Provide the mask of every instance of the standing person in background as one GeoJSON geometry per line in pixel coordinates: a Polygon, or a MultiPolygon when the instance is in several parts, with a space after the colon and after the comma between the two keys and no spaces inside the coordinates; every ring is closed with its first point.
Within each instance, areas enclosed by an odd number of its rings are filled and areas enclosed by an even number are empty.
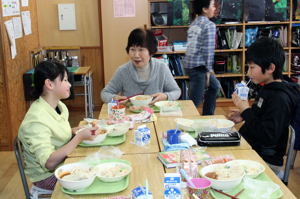
{"type": "Polygon", "coordinates": [[[203,115],[213,115],[215,110],[216,103],[216,99],[220,86],[220,82],[216,78],[214,74],[213,67],[214,57],[216,28],[215,24],[211,21],[209,19],[215,16],[215,0],[193,0],[193,11],[197,16],[191,24],[188,30],[187,49],[185,59],[185,68],[186,72],[189,77],[190,81],[190,98],[194,103],[197,108],[204,100],[203,109],[203,115]]]}

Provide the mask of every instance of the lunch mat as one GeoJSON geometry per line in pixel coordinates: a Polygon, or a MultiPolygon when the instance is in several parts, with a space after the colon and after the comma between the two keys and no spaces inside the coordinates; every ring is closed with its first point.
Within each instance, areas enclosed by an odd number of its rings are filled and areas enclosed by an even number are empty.
{"type": "MultiPolygon", "coordinates": [[[[218,199],[228,199],[229,197],[217,192],[212,189],[211,188],[210,193],[213,197],[213,198],[218,199]]],[[[224,192],[229,194],[233,196],[243,189],[243,181],[240,185],[233,189],[229,191],[224,191],[224,192]]],[[[279,187],[273,194],[272,194],[270,199],[275,199],[279,198],[283,196],[283,193],[279,187]]],[[[261,173],[257,178],[254,179],[265,181],[269,181],[272,182],[272,181],[265,173],[261,173]]],[[[249,196],[249,192],[246,191],[248,190],[244,190],[238,197],[240,199],[254,199],[249,196]]]]}
{"type": "Polygon", "coordinates": [[[93,144],[86,144],[81,142],[79,145],[79,146],[83,147],[87,147],[104,146],[117,145],[122,143],[126,141],[126,134],[123,134],[125,135],[110,137],[112,136],[106,136],[105,140],[99,143],[93,144]]]}
{"type": "MultiPolygon", "coordinates": [[[[61,188],[62,192],[72,195],[78,195],[97,194],[103,194],[116,193],[121,191],[127,188],[129,184],[129,175],[126,176],[126,177],[119,181],[115,182],[105,182],[101,181],[97,176],[95,179],[91,186],[90,186],[83,190],[78,191],[74,191],[66,189],[62,187],[61,188]]],[[[120,162],[125,163],[130,165],[130,162],[126,161],[127,160],[116,159],[112,159],[110,160],[100,160],[96,162],[87,162],[87,163],[95,166],[98,164],[109,162],[120,162]]]]}
{"type": "MultiPolygon", "coordinates": [[[[155,113],[159,113],[160,111],[159,107],[158,107],[154,105],[150,106],[150,107],[154,112],[155,113]]],[[[128,110],[134,113],[139,113],[143,111],[144,110],[131,110],[130,107],[130,105],[128,109],[128,110]]]]}

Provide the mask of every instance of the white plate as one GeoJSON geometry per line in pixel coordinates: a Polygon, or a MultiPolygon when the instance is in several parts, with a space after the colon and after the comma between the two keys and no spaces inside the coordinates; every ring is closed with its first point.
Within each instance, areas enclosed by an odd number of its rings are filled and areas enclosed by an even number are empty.
{"type": "Polygon", "coordinates": [[[115,182],[120,180],[127,176],[132,170],[132,167],[128,164],[120,162],[108,162],[106,163],[102,163],[94,167],[94,172],[95,170],[96,175],[101,181],[106,182],[115,182]],[[119,170],[121,169],[116,169],[116,167],[119,167],[123,169],[119,170]]]}

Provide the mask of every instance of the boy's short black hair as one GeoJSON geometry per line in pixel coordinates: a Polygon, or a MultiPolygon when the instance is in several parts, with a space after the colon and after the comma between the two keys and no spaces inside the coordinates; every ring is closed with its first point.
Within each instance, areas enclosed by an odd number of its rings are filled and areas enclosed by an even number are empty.
{"type": "Polygon", "coordinates": [[[134,46],[138,46],[142,47],[147,48],[150,54],[151,55],[152,55],[157,52],[157,40],[152,31],[150,30],[146,30],[139,28],[132,30],[128,38],[128,41],[126,49],[127,53],[129,53],[129,48],[134,46]]]}
{"type": "Polygon", "coordinates": [[[258,39],[247,49],[246,54],[246,63],[253,63],[261,67],[263,73],[269,68],[271,63],[275,64],[275,69],[273,73],[273,78],[276,79],[281,79],[282,77],[282,73],[283,67],[285,60],[285,55],[284,50],[282,46],[278,41],[271,38],[265,37],[263,37],[258,39]]]}
{"type": "Polygon", "coordinates": [[[193,8],[193,13],[199,15],[201,15],[203,12],[203,8],[209,8],[210,4],[212,0],[193,0],[192,4],[193,8]]]}

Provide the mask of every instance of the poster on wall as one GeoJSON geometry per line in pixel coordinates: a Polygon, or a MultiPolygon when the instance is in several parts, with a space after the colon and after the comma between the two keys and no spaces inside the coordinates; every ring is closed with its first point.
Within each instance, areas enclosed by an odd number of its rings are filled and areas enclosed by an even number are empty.
{"type": "Polygon", "coordinates": [[[22,15],[21,15],[22,17],[23,27],[25,35],[28,35],[32,33],[31,26],[31,24],[30,11],[22,11],[22,15]]]}
{"type": "Polygon", "coordinates": [[[20,9],[19,0],[2,0],[2,9],[3,17],[10,16],[19,15],[20,13],[20,9]]]}
{"type": "Polygon", "coordinates": [[[29,0],[21,0],[21,3],[22,7],[28,7],[29,3],[29,0]]]}
{"type": "Polygon", "coordinates": [[[13,59],[16,57],[17,53],[16,49],[16,45],[14,33],[13,21],[12,20],[8,20],[4,22],[7,32],[9,38],[11,53],[12,60],[13,59]]]}
{"type": "Polygon", "coordinates": [[[22,25],[21,18],[19,17],[13,17],[12,19],[13,23],[14,33],[15,39],[21,38],[23,36],[22,25]]]}
{"type": "Polygon", "coordinates": [[[135,0],[114,0],[113,3],[114,17],[135,17],[136,13],[135,6],[135,0]]]}

